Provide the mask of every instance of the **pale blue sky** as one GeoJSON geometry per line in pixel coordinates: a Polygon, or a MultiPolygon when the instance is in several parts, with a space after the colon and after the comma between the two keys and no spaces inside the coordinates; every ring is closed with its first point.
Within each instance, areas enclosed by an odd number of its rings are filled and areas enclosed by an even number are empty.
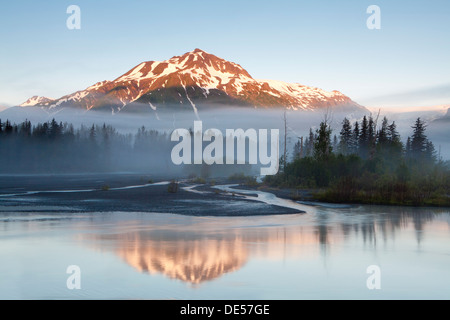
{"type": "Polygon", "coordinates": [[[423,106],[450,103],[450,0],[408,1],[392,0],[298,1],[233,0],[229,1],[134,1],[98,0],[46,1],[16,0],[2,3],[0,15],[0,104],[20,104],[32,95],[42,95],[55,98],[87,87],[99,81],[114,79],[142,61],[163,60],[199,48],[223,58],[241,64],[255,79],[269,79],[300,83],[343,92],[359,103],[368,106],[423,106]],[[81,8],[81,30],[68,30],[66,26],[67,6],[75,4],[81,8]],[[381,30],[370,30],[366,28],[367,6],[375,4],[381,8],[381,30]]]}

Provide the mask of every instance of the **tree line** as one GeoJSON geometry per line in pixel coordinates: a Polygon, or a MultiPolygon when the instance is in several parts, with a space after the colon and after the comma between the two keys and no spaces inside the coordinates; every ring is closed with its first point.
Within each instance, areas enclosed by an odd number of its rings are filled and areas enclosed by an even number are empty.
{"type": "Polygon", "coordinates": [[[59,122],[53,119],[50,121],[33,125],[27,120],[18,124],[13,124],[7,119],[5,123],[0,120],[0,173],[60,173],[85,172],[136,171],[156,171],[167,170],[170,165],[165,156],[170,153],[170,137],[167,133],[149,130],[144,127],[139,128],[135,134],[119,132],[110,125],[83,125],[75,129],[72,124],[59,122]]]}
{"type": "Polygon", "coordinates": [[[379,127],[372,116],[364,116],[362,120],[352,123],[348,118],[343,119],[340,131],[335,135],[327,120],[322,121],[315,131],[311,128],[305,140],[301,139],[294,145],[293,160],[284,164],[281,171],[275,176],[266,177],[265,182],[272,186],[315,189],[314,198],[323,201],[389,204],[426,205],[450,205],[450,174],[449,163],[441,160],[433,144],[426,136],[426,123],[419,117],[412,126],[412,132],[404,144],[397,130],[396,123],[383,118],[379,127]]]}

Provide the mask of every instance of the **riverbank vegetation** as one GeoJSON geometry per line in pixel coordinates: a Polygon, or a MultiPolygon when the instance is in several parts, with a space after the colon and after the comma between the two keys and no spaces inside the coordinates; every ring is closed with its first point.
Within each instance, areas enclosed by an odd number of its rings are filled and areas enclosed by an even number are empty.
{"type": "Polygon", "coordinates": [[[390,121],[385,117],[378,129],[377,122],[371,117],[365,117],[359,122],[351,123],[348,119],[344,119],[339,133],[334,135],[327,120],[323,121],[315,132],[311,129],[308,137],[303,142],[303,138],[295,144],[293,161],[284,163],[278,175],[266,177],[264,183],[270,186],[298,189],[306,188],[319,190],[312,196],[318,201],[399,205],[415,205],[450,206],[450,163],[442,161],[432,142],[426,137],[426,125],[419,117],[412,126],[411,134],[403,144],[395,123],[390,121]]]}

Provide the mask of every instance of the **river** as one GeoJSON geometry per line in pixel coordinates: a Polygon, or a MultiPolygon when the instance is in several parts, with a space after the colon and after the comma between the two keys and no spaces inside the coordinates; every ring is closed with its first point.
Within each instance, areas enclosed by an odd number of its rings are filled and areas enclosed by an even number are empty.
{"type": "MultiPolygon", "coordinates": [[[[242,191],[255,201],[292,206],[307,212],[297,214],[229,217],[193,216],[163,213],[117,212],[57,213],[57,208],[35,212],[17,211],[0,203],[0,299],[450,299],[450,209],[376,206],[328,206],[299,204],[264,193],[242,191]],[[67,273],[69,266],[76,266],[80,272],[78,277],[80,289],[69,289],[67,283],[73,273],[67,273]]],[[[234,186],[217,186],[225,192],[234,186]]]]}

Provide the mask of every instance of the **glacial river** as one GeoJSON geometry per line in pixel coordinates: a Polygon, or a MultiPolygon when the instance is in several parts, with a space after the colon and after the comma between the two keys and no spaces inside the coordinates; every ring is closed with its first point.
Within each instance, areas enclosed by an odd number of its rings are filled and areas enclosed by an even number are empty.
{"type": "MultiPolygon", "coordinates": [[[[199,217],[161,213],[103,212],[55,214],[55,210],[36,212],[17,211],[0,205],[0,299],[450,299],[450,209],[373,206],[328,206],[300,204],[278,198],[270,194],[251,191],[247,197],[257,201],[294,207],[307,212],[300,214],[236,217],[199,217]],[[80,272],[77,280],[71,283],[72,271],[67,272],[68,266],[76,266],[80,272]],[[80,289],[68,289],[68,278],[70,283],[80,285],[80,289]]],[[[217,186],[224,191],[231,191],[234,186],[217,186]]]]}

